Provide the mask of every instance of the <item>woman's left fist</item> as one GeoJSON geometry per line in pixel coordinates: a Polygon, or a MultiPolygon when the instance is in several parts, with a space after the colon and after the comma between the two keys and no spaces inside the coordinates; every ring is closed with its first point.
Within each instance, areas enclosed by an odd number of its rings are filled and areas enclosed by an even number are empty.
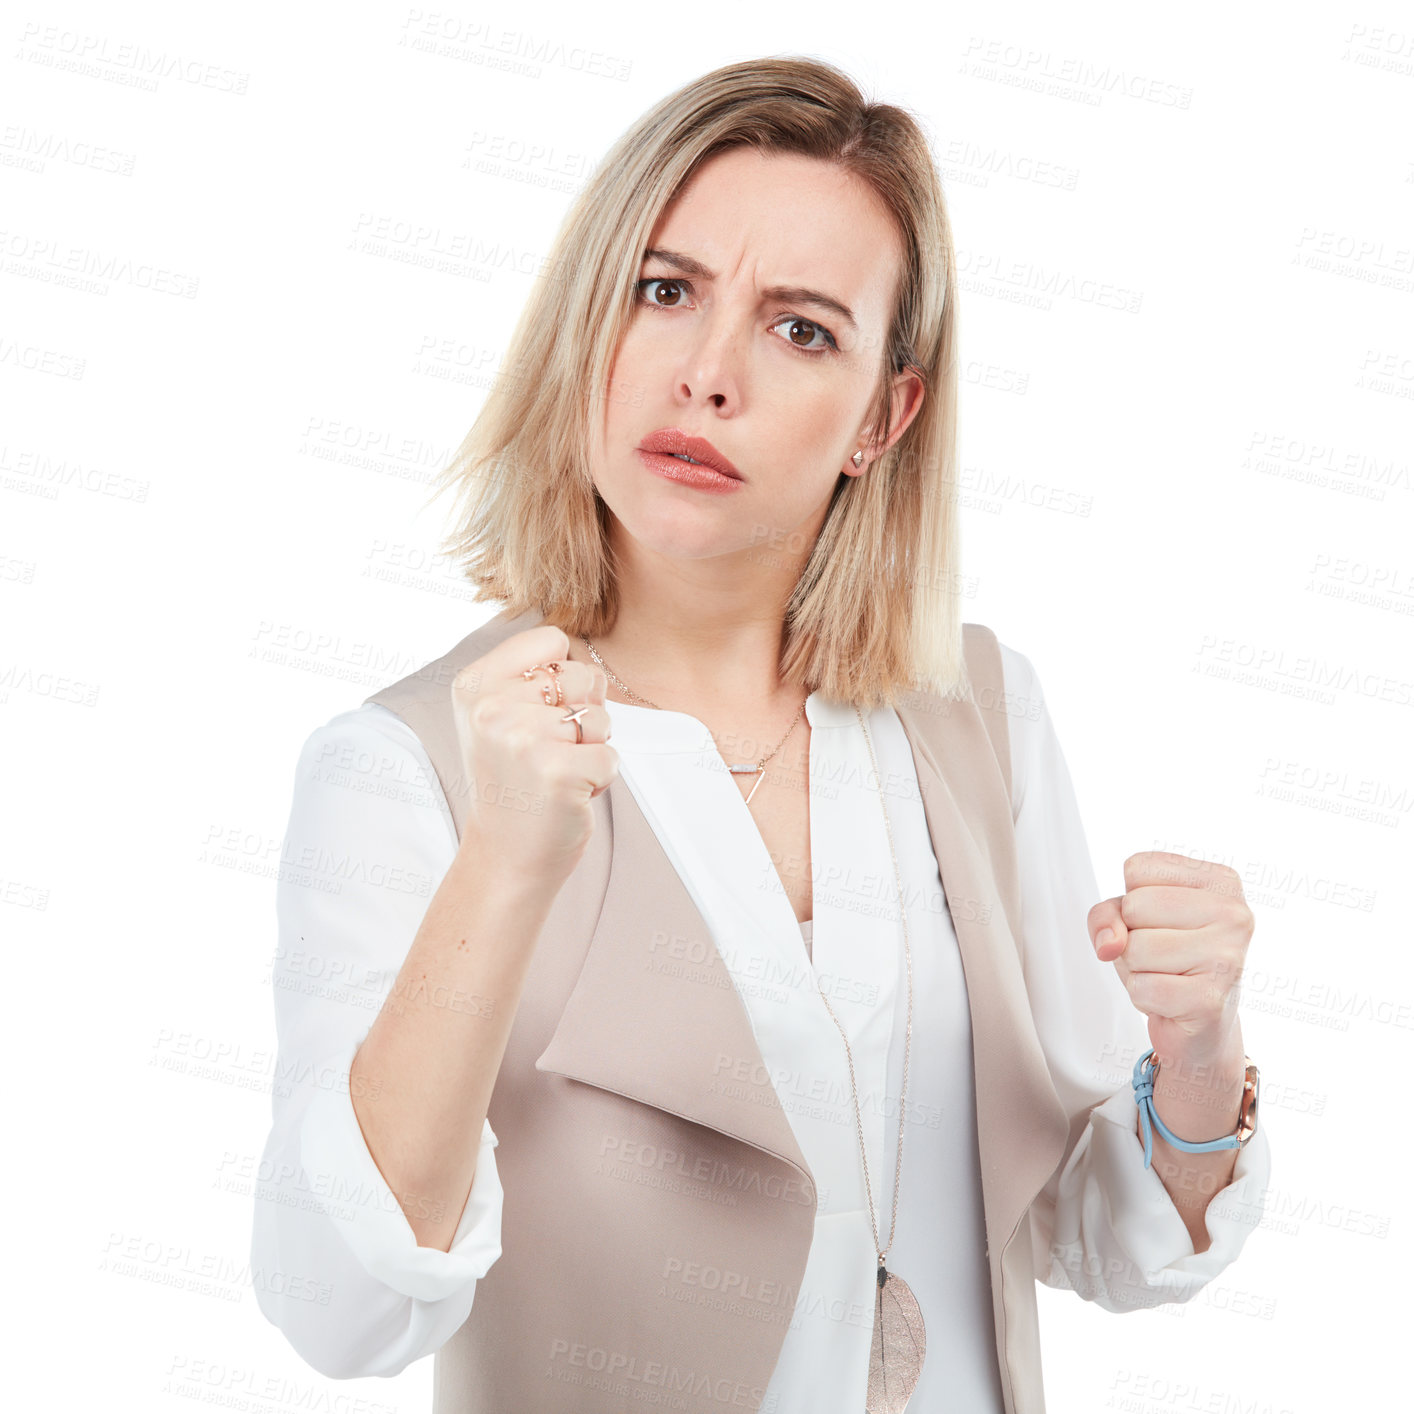
{"type": "Polygon", "coordinates": [[[1236,1021],[1242,971],[1256,920],[1244,897],[1239,875],[1229,866],[1165,851],[1145,851],[1124,860],[1125,894],[1096,904],[1087,914],[1090,935],[1100,961],[1113,961],[1135,1007],[1148,1016],[1150,1040],[1160,1056],[1217,1052],[1225,1048],[1236,1021]]]}

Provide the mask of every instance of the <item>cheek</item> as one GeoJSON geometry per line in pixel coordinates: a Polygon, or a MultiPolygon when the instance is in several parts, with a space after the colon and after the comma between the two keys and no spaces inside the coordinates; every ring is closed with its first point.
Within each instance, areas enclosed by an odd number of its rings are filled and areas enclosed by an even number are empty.
{"type": "Polygon", "coordinates": [[[775,423],[790,437],[791,460],[804,471],[831,464],[840,447],[847,437],[847,408],[842,389],[827,386],[822,379],[809,388],[795,387],[792,395],[782,401],[775,423]]]}
{"type": "Polygon", "coordinates": [[[607,386],[598,425],[609,446],[619,440],[645,402],[644,389],[641,374],[642,361],[630,332],[622,339],[610,366],[607,386]]]}
{"type": "Polygon", "coordinates": [[[635,325],[630,325],[621,340],[610,370],[605,421],[608,427],[622,426],[650,403],[654,389],[663,382],[666,367],[662,351],[654,351],[651,338],[646,338],[635,325]]]}

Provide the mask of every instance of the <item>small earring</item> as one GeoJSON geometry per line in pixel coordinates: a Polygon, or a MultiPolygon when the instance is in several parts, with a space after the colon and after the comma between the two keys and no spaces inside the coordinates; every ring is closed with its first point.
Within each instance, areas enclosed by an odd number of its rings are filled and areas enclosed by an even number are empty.
{"type": "Polygon", "coordinates": [[[852,463],[857,469],[863,466],[863,451],[855,451],[851,458],[852,463]]]}

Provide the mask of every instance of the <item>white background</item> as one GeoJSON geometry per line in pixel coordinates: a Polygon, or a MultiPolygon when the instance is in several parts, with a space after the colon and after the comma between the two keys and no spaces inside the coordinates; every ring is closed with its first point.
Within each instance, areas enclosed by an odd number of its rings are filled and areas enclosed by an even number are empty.
{"type": "Polygon", "coordinates": [[[1051,1414],[1324,1411],[1381,1407],[1406,1338],[1409,1168],[1399,1157],[1414,1019],[1404,883],[1414,834],[1414,575],[1411,410],[1414,406],[1414,16],[1390,4],[999,7],[972,2],[947,7],[547,5],[527,7],[21,5],[8,12],[0,67],[0,708],[7,782],[0,902],[9,969],[11,1293],[31,1327],[0,1378],[16,1408],[426,1410],[431,1360],[390,1381],[336,1385],[309,1371],[257,1312],[247,1264],[253,1175],[269,1115],[274,880],[298,747],[312,728],[444,650],[489,615],[433,557],[448,506],[425,504],[429,482],[470,424],[571,195],[614,138],[661,95],[722,63],[780,52],[828,58],[926,123],[943,173],[962,270],[965,609],[1036,663],[1072,767],[1103,893],[1121,893],[1124,857],[1158,847],[1232,863],[1258,916],[1242,1013],[1275,1153],[1268,1216],[1237,1264],[1189,1306],[1121,1316],[1040,1290],[1051,1414]],[[474,251],[449,275],[415,259],[460,239],[474,251]],[[429,27],[459,36],[452,55],[418,48],[429,27]],[[370,252],[358,239],[384,220],[395,235],[370,252]]]}

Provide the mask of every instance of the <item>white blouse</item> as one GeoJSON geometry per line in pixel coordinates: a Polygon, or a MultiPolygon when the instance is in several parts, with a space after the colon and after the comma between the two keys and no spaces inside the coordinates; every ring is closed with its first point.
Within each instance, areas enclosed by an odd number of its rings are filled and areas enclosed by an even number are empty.
{"type": "MultiPolygon", "coordinates": [[[[884,806],[853,706],[809,695],[812,923],[799,926],[762,838],[705,725],[688,714],[608,702],[620,772],[699,909],[743,999],[764,1059],[817,1185],[817,1225],[797,1303],[762,1409],[770,1414],[864,1407],[877,1264],[845,1045],[819,994],[826,993],[852,1050],[875,1212],[889,1268],[908,1282],[923,1310],[928,1352],[910,1414],[1002,1414],[978,1163],[970,1023],[962,967],[905,732],[891,707],[867,714],[884,806]],[[914,998],[898,1229],[890,1236],[908,983],[885,806],[904,888],[914,998]]],[[[468,1201],[449,1252],[421,1246],[368,1151],[347,1093],[347,1071],[458,848],[448,806],[417,735],[396,715],[373,703],[339,714],[309,736],[300,755],[277,895],[279,944],[273,972],[279,1051],[273,1116],[255,1208],[253,1266],[305,1273],[322,1284],[319,1302],[258,1286],[259,1306],[311,1366],[330,1376],[392,1375],[439,1348],[467,1318],[480,1279],[500,1255],[502,1193],[488,1120],[468,1201]]],[[[1029,1218],[1036,1278],[1117,1311],[1188,1299],[1233,1261],[1260,1217],[1271,1164],[1265,1127],[1238,1155],[1233,1180],[1206,1212],[1211,1247],[1198,1255],[1156,1171],[1144,1167],[1129,1072],[1150,1042],[1114,966],[1095,958],[1085,919],[1099,895],[1069,774],[1030,659],[1001,644],[1010,733],[1027,992],[1048,1068],[1066,1109],[1094,1108],[1072,1156],[1032,1204],[1029,1218]]]]}

